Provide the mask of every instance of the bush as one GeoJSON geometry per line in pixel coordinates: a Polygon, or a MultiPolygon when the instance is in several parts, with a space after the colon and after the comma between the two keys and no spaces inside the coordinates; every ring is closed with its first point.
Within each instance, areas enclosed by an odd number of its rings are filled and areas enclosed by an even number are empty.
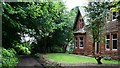
{"type": "Polygon", "coordinates": [[[51,47],[51,52],[56,53],[60,53],[64,52],[64,48],[59,46],[53,46],[55,47],[51,47]]]}
{"type": "Polygon", "coordinates": [[[12,67],[16,66],[18,62],[18,58],[16,57],[16,53],[14,49],[6,49],[2,48],[1,47],[0,52],[2,52],[2,67],[4,68],[8,67],[6,68],[11,67],[12,67]]]}
{"type": "Polygon", "coordinates": [[[32,46],[30,43],[26,42],[22,43],[21,44],[19,43],[16,44],[15,48],[18,54],[23,55],[27,55],[31,54],[31,50],[32,46]]]}
{"type": "Polygon", "coordinates": [[[34,57],[39,58],[40,57],[40,53],[36,53],[35,55],[34,53],[34,57]]]}

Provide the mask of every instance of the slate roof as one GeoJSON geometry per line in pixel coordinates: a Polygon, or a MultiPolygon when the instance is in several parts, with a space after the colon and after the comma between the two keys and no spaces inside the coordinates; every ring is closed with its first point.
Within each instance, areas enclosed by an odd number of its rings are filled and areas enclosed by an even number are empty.
{"type": "MultiPolygon", "coordinates": [[[[79,15],[82,16],[83,23],[86,24],[84,22],[84,18],[83,17],[85,13],[82,12],[84,12],[83,9],[82,9],[79,7],[77,7],[77,13],[74,24],[73,29],[74,30],[76,28],[77,22],[79,18],[79,15]],[[83,13],[83,14],[82,15],[82,13],[83,13]]],[[[84,31],[84,26],[83,28],[76,31],[73,33],[86,33],[85,29],[84,31]]]]}
{"type": "Polygon", "coordinates": [[[79,18],[79,15],[81,15],[83,19],[84,25],[86,21],[85,14],[85,12],[83,8],[84,7],[77,7],[77,12],[76,17],[74,22],[73,31],[75,29],[77,22],[79,18]]]}

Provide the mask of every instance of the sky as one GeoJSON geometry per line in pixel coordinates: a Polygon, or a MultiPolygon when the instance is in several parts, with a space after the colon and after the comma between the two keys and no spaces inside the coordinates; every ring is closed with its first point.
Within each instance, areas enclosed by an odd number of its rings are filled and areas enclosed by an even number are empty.
{"type": "Polygon", "coordinates": [[[69,11],[77,6],[79,6],[79,8],[83,18],[84,18],[85,23],[86,22],[86,18],[83,16],[85,16],[85,12],[83,7],[81,6],[87,6],[87,5],[89,1],[87,0],[64,0],[66,6],[68,10],[69,11]]]}
{"type": "Polygon", "coordinates": [[[65,2],[65,4],[68,9],[69,10],[70,10],[75,7],[78,6],[86,6],[88,4],[88,0],[64,0],[65,2]]]}
{"type": "MultiPolygon", "coordinates": [[[[103,0],[63,0],[61,1],[65,2],[65,4],[68,9],[69,10],[70,10],[75,7],[78,6],[86,6],[87,5],[89,1],[105,1],[103,0]]],[[[116,0],[104,0],[106,1],[110,1],[111,2],[116,0]]],[[[119,1],[120,0],[118,0],[118,1],[119,1]]]]}
{"type": "MultiPolygon", "coordinates": [[[[86,5],[90,2],[88,1],[102,1],[100,2],[105,1],[103,0],[64,0],[62,1],[66,3],[65,4],[68,10],[69,11],[77,6],[79,6],[80,11],[83,17],[85,22],[87,22],[85,17],[83,16],[85,16],[85,12],[83,7],[81,6],[88,6],[86,5]]],[[[115,0],[105,0],[107,2],[110,1],[111,2],[115,0]]]]}

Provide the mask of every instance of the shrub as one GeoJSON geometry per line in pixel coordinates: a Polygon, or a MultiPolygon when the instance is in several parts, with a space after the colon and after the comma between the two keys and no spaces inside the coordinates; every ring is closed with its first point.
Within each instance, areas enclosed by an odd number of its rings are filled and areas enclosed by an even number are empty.
{"type": "Polygon", "coordinates": [[[35,55],[34,53],[34,57],[39,58],[41,56],[40,53],[36,53],[35,55]]]}
{"type": "Polygon", "coordinates": [[[62,47],[58,46],[53,46],[55,47],[51,47],[51,52],[58,53],[64,52],[64,49],[62,47]]]}
{"type": "Polygon", "coordinates": [[[2,67],[4,68],[8,67],[6,68],[11,67],[12,67],[16,66],[18,62],[18,58],[16,57],[16,53],[14,49],[10,48],[12,49],[6,49],[2,48],[1,47],[0,52],[2,52],[2,67]]]}
{"type": "Polygon", "coordinates": [[[32,46],[30,43],[26,42],[22,43],[21,44],[19,43],[16,44],[15,48],[18,54],[23,55],[27,55],[31,54],[31,50],[32,46]]]}

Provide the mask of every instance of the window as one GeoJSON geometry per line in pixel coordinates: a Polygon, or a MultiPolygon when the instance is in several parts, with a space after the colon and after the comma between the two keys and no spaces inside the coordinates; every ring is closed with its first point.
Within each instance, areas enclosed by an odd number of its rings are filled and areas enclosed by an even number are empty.
{"type": "Polygon", "coordinates": [[[80,37],[80,41],[79,39],[80,44],[79,47],[83,47],[84,45],[84,41],[83,37],[80,37]]]}
{"type": "Polygon", "coordinates": [[[105,45],[106,50],[109,50],[110,48],[110,35],[106,35],[106,47],[105,45]]]}
{"type": "Polygon", "coordinates": [[[76,37],[75,39],[75,48],[77,48],[78,46],[77,40],[78,41],[76,37]]]}
{"type": "Polygon", "coordinates": [[[112,20],[116,19],[116,12],[113,12],[112,15],[112,20]]]}
{"type": "Polygon", "coordinates": [[[112,49],[117,49],[117,34],[113,34],[112,37],[112,49]]]}
{"type": "Polygon", "coordinates": [[[79,19],[80,22],[82,22],[82,19],[79,19]]]}
{"type": "Polygon", "coordinates": [[[106,21],[108,21],[107,24],[110,20],[110,18],[109,11],[106,15],[106,21]]]}

